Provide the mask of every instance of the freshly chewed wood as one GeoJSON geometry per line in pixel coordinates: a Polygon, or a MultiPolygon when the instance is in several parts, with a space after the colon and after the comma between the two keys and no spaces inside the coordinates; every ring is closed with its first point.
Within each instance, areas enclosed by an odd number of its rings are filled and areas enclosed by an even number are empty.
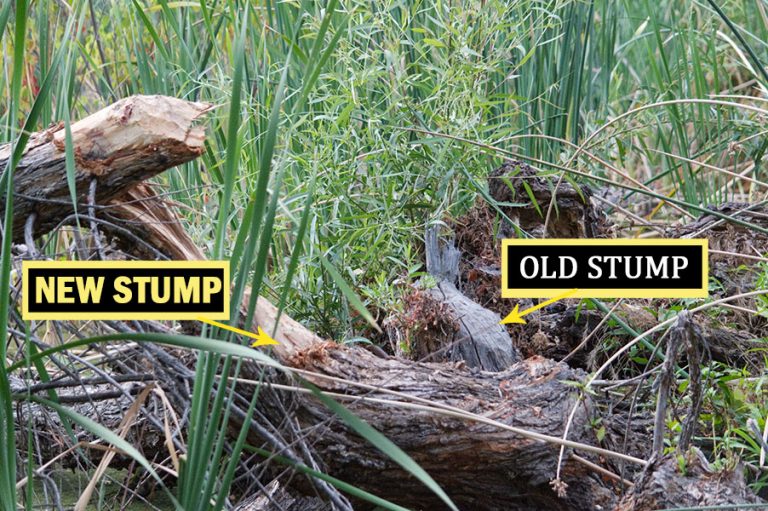
{"type": "MultiPolygon", "coordinates": [[[[167,169],[196,158],[203,152],[204,129],[194,124],[196,119],[210,109],[210,105],[190,102],[166,96],[134,96],[119,101],[71,125],[72,142],[76,168],[75,181],[80,209],[85,212],[86,198],[91,180],[97,179],[96,202],[102,204],[151,177],[167,169]]],[[[65,157],[66,140],[64,126],[60,124],[32,136],[14,174],[14,211],[13,240],[18,243],[24,239],[24,225],[30,215],[37,214],[33,231],[35,236],[48,232],[73,211],[67,179],[65,157]]],[[[0,169],[4,169],[12,151],[12,145],[0,146],[0,169]]],[[[0,208],[5,208],[5,196],[0,199],[0,208]]]]}
{"type": "MultiPolygon", "coordinates": [[[[380,358],[363,349],[344,346],[324,340],[284,313],[277,319],[277,308],[267,300],[259,296],[252,327],[277,332],[275,337],[280,343],[271,352],[283,365],[316,373],[305,377],[322,390],[358,397],[402,400],[425,399],[432,403],[449,405],[530,431],[560,437],[572,406],[577,406],[568,439],[597,446],[595,431],[590,427],[591,399],[578,402],[575,384],[584,379],[584,373],[545,358],[535,357],[519,362],[500,372],[485,372],[455,363],[422,363],[394,358],[380,358]],[[401,392],[406,397],[394,397],[385,391],[401,392]],[[320,375],[344,379],[335,382],[320,375]]],[[[598,465],[630,478],[641,468],[566,448],[559,481],[555,481],[560,446],[530,439],[502,429],[467,420],[363,400],[343,400],[351,410],[410,454],[445,490],[461,509],[500,510],[527,510],[531,509],[570,510],[615,509],[623,484],[602,476],[569,455],[572,451],[598,465]],[[560,497],[557,488],[565,491],[560,497]]],[[[308,395],[283,395],[302,429],[302,433],[329,474],[407,507],[419,509],[443,509],[437,497],[387,457],[356,434],[320,402],[308,395]]],[[[171,209],[163,208],[163,222],[140,225],[142,236],[170,255],[184,259],[202,259],[204,255],[182,228],[168,228],[171,209]]],[[[273,404],[281,401],[279,390],[263,389],[260,412],[275,424],[285,420],[285,407],[273,404]]],[[[152,204],[151,190],[145,188],[132,190],[131,204],[152,204]]],[[[248,363],[243,374],[258,380],[261,367],[248,363]]],[[[749,491],[733,479],[734,487],[727,490],[738,493],[749,491]]],[[[119,216],[126,213],[118,202],[109,209],[119,216]]],[[[669,473],[675,482],[686,475],[669,473]]],[[[630,438],[629,443],[642,443],[644,438],[630,438]]],[[[250,292],[246,291],[242,304],[249,302],[250,292]]]]}
{"type": "MultiPolygon", "coordinates": [[[[129,230],[156,250],[160,251],[172,260],[200,260],[206,258],[200,249],[187,235],[168,201],[162,200],[155,195],[152,187],[147,183],[141,183],[111,201],[108,208],[103,209],[100,215],[122,227],[128,226],[129,230]]],[[[113,232],[125,251],[141,257],[151,258],[156,254],[147,251],[147,246],[139,244],[120,236],[120,232],[113,232]]],[[[102,227],[109,232],[109,227],[102,227]]]]}
{"type": "MultiPolygon", "coordinates": [[[[134,188],[112,201],[105,212],[112,219],[123,220],[121,226],[127,228],[170,258],[176,260],[205,260],[206,256],[198,245],[194,243],[182,226],[178,218],[167,202],[155,196],[151,187],[145,183],[134,188]]],[[[286,314],[281,314],[276,339],[282,343],[272,348],[280,360],[287,360],[297,352],[324,341],[286,314]]],[[[277,322],[277,308],[263,297],[259,297],[253,323],[269,331],[277,322]]],[[[143,248],[135,244],[132,238],[122,240],[137,255],[143,255],[143,248]]],[[[250,288],[245,288],[243,300],[244,308],[250,300],[250,288]]],[[[120,239],[120,232],[114,232],[115,236],[120,239]]]]}

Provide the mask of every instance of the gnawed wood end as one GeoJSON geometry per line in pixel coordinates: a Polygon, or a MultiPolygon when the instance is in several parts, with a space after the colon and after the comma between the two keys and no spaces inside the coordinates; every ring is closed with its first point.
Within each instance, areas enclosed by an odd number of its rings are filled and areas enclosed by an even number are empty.
{"type": "MultiPolygon", "coordinates": [[[[194,157],[202,153],[205,134],[203,127],[194,125],[194,121],[212,108],[210,104],[191,102],[167,96],[149,96],[137,95],[119,101],[72,125],[72,140],[79,168],[100,176],[108,171],[116,159],[136,151],[158,151],[160,145],[167,150],[176,150],[194,157]]],[[[61,129],[53,134],[53,142],[60,151],[65,151],[65,131],[61,129]]]]}
{"type": "MultiPolygon", "coordinates": [[[[262,326],[263,330],[270,333],[275,332],[274,337],[280,344],[272,347],[274,353],[281,362],[286,363],[298,353],[325,342],[323,339],[284,312],[278,319],[278,308],[265,298],[260,296],[258,299],[252,329],[262,326]]],[[[250,287],[244,291],[243,304],[248,304],[250,300],[250,287]]]]}
{"type": "MultiPolygon", "coordinates": [[[[166,198],[158,197],[149,183],[142,182],[114,199],[109,204],[109,212],[112,217],[123,220],[133,233],[145,241],[150,246],[174,260],[205,260],[205,255],[201,248],[190,238],[175,212],[173,208],[179,205],[166,198]]],[[[154,258],[157,252],[147,252],[145,246],[137,245],[131,240],[122,239],[126,244],[123,250],[128,250],[132,255],[143,258],[154,258]]]]}
{"type": "MultiPolygon", "coordinates": [[[[133,96],[119,101],[73,124],[71,130],[76,169],[75,184],[78,205],[86,204],[90,183],[96,178],[95,202],[103,204],[149,178],[172,167],[191,161],[203,153],[205,130],[196,121],[211,109],[211,105],[162,96],[133,96]]],[[[71,196],[66,169],[66,135],[62,122],[32,136],[14,174],[14,215],[13,240],[22,243],[25,224],[29,216],[34,218],[33,237],[47,233],[63,220],[72,218],[71,196]]],[[[0,146],[0,168],[4,168],[11,153],[11,145],[0,146]]],[[[5,198],[0,196],[0,209],[5,207],[5,198]]]]}

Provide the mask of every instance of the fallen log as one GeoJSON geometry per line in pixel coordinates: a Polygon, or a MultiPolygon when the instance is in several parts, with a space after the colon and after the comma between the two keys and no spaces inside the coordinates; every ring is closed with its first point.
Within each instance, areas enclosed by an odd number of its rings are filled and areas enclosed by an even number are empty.
{"type": "MultiPolygon", "coordinates": [[[[646,462],[599,448],[591,424],[592,404],[589,398],[579,399],[576,386],[585,373],[537,356],[498,372],[487,372],[452,363],[426,363],[378,357],[368,351],[325,341],[285,314],[278,319],[276,307],[259,296],[253,324],[273,333],[280,344],[271,351],[280,362],[344,402],[351,410],[410,454],[445,490],[460,508],[493,510],[540,509],[560,510],[613,509],[623,485],[612,472],[611,457],[618,457],[640,468],[646,462]],[[575,406],[575,412],[566,443],[561,441],[567,417],[575,406]],[[567,447],[562,463],[557,459],[561,444],[567,447]]],[[[132,187],[170,162],[168,153],[186,161],[202,148],[201,133],[192,138],[190,130],[167,144],[180,149],[178,153],[163,146],[154,151],[142,151],[134,161],[130,150],[113,155],[93,147],[90,140],[78,137],[75,154],[99,154],[89,159],[78,158],[78,184],[87,185],[94,176],[100,177],[97,199],[101,204],[112,198],[109,208],[97,212],[125,222],[121,225],[166,255],[177,259],[205,259],[203,252],[189,237],[170,208],[154,195],[148,186],[132,187]],[[167,153],[161,159],[154,153],[167,153]]],[[[411,508],[442,509],[441,501],[397,465],[348,428],[321,403],[307,394],[269,388],[275,399],[259,399],[262,415],[277,424],[284,419],[288,407],[325,470],[333,475],[373,493],[411,508]],[[290,407],[271,406],[279,398],[290,402],[290,407]]],[[[33,205],[61,199],[62,188],[42,186],[39,181],[33,205]]],[[[41,234],[62,216],[46,207],[35,233],[41,234]]],[[[61,158],[61,150],[50,140],[33,144],[29,152],[48,143],[47,152],[54,158],[61,158]]],[[[190,122],[207,107],[186,105],[190,122]]],[[[257,380],[261,367],[246,363],[245,374],[257,380]]],[[[116,130],[114,105],[102,119],[116,130]]],[[[271,378],[271,383],[291,383],[290,379],[271,378]]],[[[168,362],[161,356],[153,362],[160,367],[168,362]]],[[[135,119],[139,110],[133,109],[127,119],[135,119]]],[[[136,121],[131,129],[140,130],[143,124],[136,121]]],[[[144,126],[162,139],[163,133],[144,126]]],[[[19,194],[22,205],[30,194],[19,194]]],[[[139,134],[134,134],[133,140],[147,140],[139,134]]],[[[36,209],[28,205],[22,216],[36,209]]],[[[27,191],[34,191],[31,179],[27,191]]],[[[124,240],[129,247],[135,239],[124,240]]],[[[178,134],[178,126],[169,127],[178,134]]]]}
{"type": "MultiPolygon", "coordinates": [[[[363,398],[346,404],[358,415],[399,445],[442,485],[461,508],[494,510],[530,509],[532,505],[559,510],[593,509],[596,503],[610,508],[617,487],[571,456],[565,458],[560,481],[570,488],[562,499],[550,484],[555,477],[559,445],[524,437],[505,429],[454,417],[433,416],[430,412],[414,413],[411,409],[375,403],[375,399],[392,399],[391,392],[401,392],[400,402],[435,402],[480,415],[507,426],[527,429],[555,440],[562,435],[567,415],[578,400],[572,384],[585,375],[545,359],[531,359],[500,372],[483,372],[453,364],[433,364],[378,357],[363,349],[347,348],[322,339],[284,313],[277,323],[277,309],[267,300],[259,296],[252,326],[275,332],[279,343],[272,352],[284,365],[316,374],[307,378],[323,390],[363,398]],[[322,375],[345,379],[331,381],[322,375]]],[[[330,410],[312,398],[297,397],[294,404],[310,445],[314,445],[328,472],[366,490],[406,506],[434,509],[441,506],[435,495],[338,420],[330,410]]],[[[171,210],[146,187],[138,187],[125,196],[125,204],[115,199],[107,211],[171,257],[192,260],[206,259],[204,254],[186,233],[171,210]]],[[[576,442],[593,443],[594,433],[589,426],[587,407],[580,407],[568,438],[576,442]]],[[[262,412],[277,422],[283,419],[282,409],[266,409],[262,412]]],[[[260,367],[247,363],[244,374],[258,380],[260,367]]],[[[251,298],[246,290],[243,303],[251,298]]]]}
{"type": "MultiPolygon", "coordinates": [[[[557,510],[615,509],[626,484],[610,472],[621,463],[612,463],[605,451],[596,456],[570,443],[557,479],[559,442],[570,408],[578,406],[568,437],[571,441],[594,445],[597,439],[590,425],[591,407],[589,398],[578,404],[573,384],[583,380],[585,374],[541,357],[527,359],[499,372],[486,372],[451,363],[425,363],[378,357],[366,350],[325,341],[283,313],[277,324],[277,310],[268,300],[259,297],[253,326],[275,331],[279,344],[273,352],[284,365],[302,371],[303,376],[344,402],[354,412],[410,454],[438,482],[461,509],[506,510],[552,509],[557,510]],[[452,408],[496,421],[495,426],[471,419],[442,415],[433,410],[415,411],[405,406],[414,402],[452,408]],[[519,430],[548,437],[548,441],[537,440],[519,430]]],[[[290,403],[303,427],[301,434],[307,438],[331,474],[392,501],[414,508],[437,509],[443,507],[436,497],[393,462],[349,429],[318,401],[298,395],[291,398],[290,403]]],[[[204,256],[183,229],[167,228],[176,221],[165,218],[160,232],[150,225],[142,227],[155,233],[150,237],[174,252],[177,257],[196,259],[204,256]]],[[[670,490],[684,491],[696,477],[681,473],[668,473],[670,490]]],[[[750,502],[756,498],[746,487],[742,478],[726,477],[729,495],[749,495],[750,502]]],[[[624,460],[623,474],[639,474],[644,461],[629,457],[624,460]]],[[[267,408],[262,411],[276,421],[283,419],[282,409],[267,408]]],[[[257,379],[259,367],[248,364],[244,371],[257,379]]],[[[151,200],[136,200],[142,191],[133,190],[133,203],[151,204],[151,200]]],[[[669,501],[687,501],[685,496],[670,494],[669,501]]],[[[634,435],[647,435],[640,429],[631,429],[634,435]]],[[[642,438],[632,438],[629,443],[643,443],[642,438]]]]}

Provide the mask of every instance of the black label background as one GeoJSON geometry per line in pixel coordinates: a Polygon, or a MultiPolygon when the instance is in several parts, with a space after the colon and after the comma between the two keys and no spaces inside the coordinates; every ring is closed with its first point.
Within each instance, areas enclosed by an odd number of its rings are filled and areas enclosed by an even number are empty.
{"type": "MultiPolygon", "coordinates": [[[[143,304],[135,303],[137,296],[135,283],[127,286],[132,290],[132,302],[121,304],[114,301],[114,282],[117,277],[124,276],[131,278],[136,277],[171,277],[171,288],[175,276],[187,277],[184,281],[188,282],[189,277],[218,277],[224,286],[224,269],[220,268],[136,268],[90,268],[86,269],[42,268],[28,268],[28,313],[91,313],[163,313],[167,312],[184,313],[207,313],[222,312],[224,305],[224,294],[229,289],[223,289],[219,292],[211,295],[211,302],[207,304],[201,303],[180,304],[172,302],[173,293],[167,303],[157,304],[151,302],[150,284],[145,285],[147,302],[143,304]],[[105,277],[100,303],[77,303],[79,298],[76,283],[68,285],[73,290],[67,295],[75,299],[75,303],[68,304],[56,303],[35,303],[37,277],[63,277],[105,277]]],[[[159,278],[160,294],[164,294],[163,279],[159,278]]]]}
{"type": "MultiPolygon", "coordinates": [[[[561,289],[565,288],[596,289],[616,288],[622,289],[701,289],[706,283],[702,281],[702,247],[687,245],[597,245],[591,246],[562,244],[564,245],[538,245],[534,246],[508,245],[505,248],[507,252],[507,289],[561,289]],[[663,256],[682,256],[687,258],[688,266],[679,272],[679,279],[672,279],[672,259],[667,264],[669,278],[644,278],[642,273],[639,279],[629,279],[623,276],[624,261],[616,264],[616,279],[610,279],[609,264],[603,261],[597,265],[604,270],[600,279],[591,279],[586,276],[593,270],[588,264],[589,257],[596,256],[652,256],[657,264],[663,256]],[[527,256],[548,256],[548,273],[559,270],[559,258],[563,254],[574,258],[578,266],[578,272],[570,279],[557,278],[551,279],[543,279],[539,276],[532,279],[526,279],[520,273],[520,261],[527,256]]],[[[633,259],[631,269],[635,268],[633,259]]]]}

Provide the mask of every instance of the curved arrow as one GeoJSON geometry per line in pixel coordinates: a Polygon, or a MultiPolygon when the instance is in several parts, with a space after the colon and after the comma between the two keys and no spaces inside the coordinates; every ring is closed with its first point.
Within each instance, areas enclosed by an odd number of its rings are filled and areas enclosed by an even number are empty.
{"type": "Polygon", "coordinates": [[[246,336],[257,340],[250,345],[254,347],[266,345],[277,345],[280,343],[275,340],[259,326],[257,333],[251,332],[227,325],[227,324],[201,317],[196,318],[202,322],[246,336]]]}
{"type": "Polygon", "coordinates": [[[519,305],[515,305],[514,309],[504,318],[500,322],[500,324],[524,324],[527,322],[521,317],[544,307],[574,294],[579,290],[575,288],[536,305],[521,312],[519,310],[519,305]]]}

